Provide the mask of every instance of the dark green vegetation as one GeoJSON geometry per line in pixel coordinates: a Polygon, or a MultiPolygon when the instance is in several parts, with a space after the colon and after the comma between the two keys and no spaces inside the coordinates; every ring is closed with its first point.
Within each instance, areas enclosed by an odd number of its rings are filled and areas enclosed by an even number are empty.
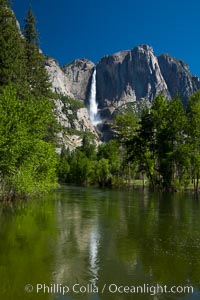
{"type": "Polygon", "coordinates": [[[35,26],[35,19],[31,10],[29,10],[25,23],[22,36],[17,25],[16,19],[6,0],[0,0],[0,88],[0,194],[1,198],[12,199],[18,196],[22,197],[48,190],[56,185],[56,172],[57,156],[54,149],[54,133],[55,122],[52,110],[53,106],[52,95],[44,65],[44,57],[40,52],[38,46],[38,35],[35,26]]]}
{"type": "Polygon", "coordinates": [[[45,58],[39,49],[39,39],[35,24],[35,18],[30,8],[24,22],[23,33],[19,31],[15,16],[10,8],[7,0],[0,0],[0,140],[0,198],[9,199],[26,196],[49,190],[57,185],[57,176],[60,183],[89,184],[104,186],[130,186],[139,180],[143,185],[147,182],[152,189],[172,190],[193,185],[194,189],[198,192],[200,164],[200,92],[196,92],[190,99],[185,109],[181,101],[177,96],[170,101],[159,95],[153,102],[151,108],[141,105],[139,113],[140,117],[136,116],[133,109],[128,104],[116,113],[112,129],[116,138],[96,148],[93,134],[76,130],[74,123],[76,116],[76,111],[85,106],[82,102],[66,97],[53,94],[45,68],[45,58]],[[53,101],[58,96],[63,103],[63,113],[67,115],[71,127],[64,129],[68,135],[78,134],[83,139],[82,146],[71,152],[63,148],[59,159],[55,151],[58,126],[55,120],[53,101]]]}
{"type": "Polygon", "coordinates": [[[88,183],[97,184],[100,186],[117,186],[126,184],[129,185],[136,179],[147,180],[151,188],[157,188],[167,190],[175,190],[181,187],[187,187],[193,185],[195,190],[198,191],[200,165],[200,92],[198,91],[190,97],[187,107],[185,109],[180,99],[176,97],[169,101],[162,96],[158,96],[153,102],[151,108],[144,108],[139,119],[132,113],[127,113],[116,116],[113,128],[116,138],[107,143],[100,145],[97,150],[86,136],[83,142],[83,145],[73,152],[63,150],[59,167],[58,174],[61,181],[82,184],[88,183]]]}
{"type": "Polygon", "coordinates": [[[93,294],[87,293],[83,294],[69,293],[64,296],[53,293],[43,292],[36,293],[36,283],[49,285],[53,283],[67,285],[71,288],[75,284],[85,285],[89,283],[94,283],[100,288],[111,283],[127,286],[150,284],[148,285],[187,286],[194,286],[194,294],[183,293],[169,294],[159,294],[157,299],[172,300],[195,300],[200,299],[200,285],[199,281],[200,267],[200,207],[198,199],[194,200],[191,193],[154,193],[137,189],[133,190],[115,190],[80,188],[71,187],[54,192],[47,196],[27,202],[0,203],[0,259],[1,263],[0,272],[1,284],[0,299],[7,300],[33,300],[84,299],[91,300],[95,299],[108,300],[151,300],[156,298],[147,293],[131,294],[109,293],[107,288],[104,293],[93,294]],[[35,287],[32,293],[24,292],[25,284],[31,284],[35,287]]]}

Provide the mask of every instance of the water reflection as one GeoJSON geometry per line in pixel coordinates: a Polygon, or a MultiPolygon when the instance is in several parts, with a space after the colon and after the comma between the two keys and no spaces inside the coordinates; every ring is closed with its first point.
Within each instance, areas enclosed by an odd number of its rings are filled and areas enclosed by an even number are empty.
{"type": "Polygon", "coordinates": [[[90,251],[89,249],[90,265],[90,270],[92,274],[92,279],[89,281],[93,284],[96,285],[98,281],[99,262],[98,259],[98,250],[100,242],[100,236],[97,227],[94,227],[92,231],[91,230],[89,245],[90,251]]]}
{"type": "Polygon", "coordinates": [[[199,298],[200,250],[200,213],[199,202],[189,194],[162,194],[150,193],[137,190],[131,191],[115,191],[78,188],[66,188],[53,194],[49,198],[19,203],[12,206],[0,204],[0,278],[1,282],[0,299],[8,300],[21,299],[34,299],[71,300],[75,299],[98,300],[107,300],[135,299],[149,300],[176,299],[193,300],[199,298]],[[24,292],[24,286],[27,282],[31,284],[44,283],[48,285],[55,283],[66,285],[72,288],[74,284],[86,285],[92,283],[100,288],[106,283],[127,286],[148,284],[153,285],[193,285],[196,292],[192,295],[179,294],[173,295],[126,294],[112,293],[106,291],[102,294],[69,292],[66,296],[36,293],[28,294],[24,292]]]}

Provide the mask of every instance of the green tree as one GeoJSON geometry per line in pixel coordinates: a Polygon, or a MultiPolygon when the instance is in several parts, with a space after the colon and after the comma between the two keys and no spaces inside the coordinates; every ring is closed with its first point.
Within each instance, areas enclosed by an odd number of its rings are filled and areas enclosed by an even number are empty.
{"type": "Polygon", "coordinates": [[[109,166],[109,162],[108,159],[102,158],[99,161],[98,160],[94,166],[95,168],[95,172],[97,183],[102,187],[109,186],[111,183],[111,175],[109,166]]]}
{"type": "Polygon", "coordinates": [[[115,119],[114,124],[116,132],[117,137],[119,138],[121,142],[124,142],[131,139],[136,134],[139,127],[139,119],[132,113],[127,113],[123,114],[118,114],[115,119]]]}
{"type": "Polygon", "coordinates": [[[131,160],[138,159],[139,165],[139,171],[145,172],[150,182],[150,184],[153,188],[157,185],[168,190],[172,188],[176,179],[184,169],[184,175],[186,170],[184,167],[182,169],[183,159],[180,154],[181,150],[185,149],[183,146],[185,142],[186,114],[181,101],[177,96],[170,101],[169,101],[160,95],[154,100],[151,108],[143,111],[140,123],[140,127],[137,135],[127,142],[128,151],[131,160]]]}
{"type": "Polygon", "coordinates": [[[99,146],[98,151],[98,155],[97,153],[98,160],[101,160],[103,158],[108,160],[111,174],[115,176],[119,175],[121,165],[120,160],[120,145],[118,141],[116,140],[112,140],[107,143],[105,143],[99,146]]]}
{"type": "Polygon", "coordinates": [[[31,194],[41,191],[46,191],[56,185],[56,171],[57,157],[54,147],[51,142],[53,138],[52,129],[56,123],[53,113],[53,103],[51,97],[50,86],[44,65],[44,58],[38,48],[37,35],[33,16],[30,9],[24,33],[25,35],[23,38],[13,12],[10,7],[8,1],[4,0],[0,0],[0,28],[1,32],[0,41],[1,46],[0,51],[0,134],[0,188],[1,196],[9,198],[31,194]]]}
{"type": "Polygon", "coordinates": [[[28,11],[27,18],[24,19],[25,23],[23,30],[23,35],[29,44],[35,45],[35,46],[39,47],[39,40],[38,33],[35,26],[36,20],[31,7],[30,7],[28,11]]]}
{"type": "Polygon", "coordinates": [[[69,178],[70,170],[70,153],[69,149],[65,149],[65,147],[64,146],[61,150],[61,152],[58,166],[57,170],[58,178],[59,182],[64,183],[70,182],[69,178]]]}
{"type": "Polygon", "coordinates": [[[187,110],[187,114],[188,124],[187,128],[188,140],[187,138],[189,151],[188,151],[190,158],[191,165],[190,172],[191,175],[194,183],[194,187],[197,192],[199,184],[200,162],[200,91],[198,91],[192,95],[189,100],[187,110]]]}
{"type": "Polygon", "coordinates": [[[32,94],[37,97],[43,96],[47,97],[51,97],[53,95],[50,91],[50,84],[48,76],[45,67],[45,58],[40,49],[39,48],[39,42],[38,33],[35,24],[36,20],[33,13],[31,8],[29,8],[27,18],[24,19],[25,24],[23,28],[23,35],[25,38],[26,61],[26,65],[27,77],[30,89],[32,94]]]}
{"type": "Polygon", "coordinates": [[[8,178],[8,180],[11,196],[16,196],[25,197],[28,195],[38,194],[42,192],[47,192],[53,188],[57,186],[56,167],[57,169],[57,156],[53,147],[50,143],[45,142],[41,140],[34,140],[33,145],[31,149],[29,149],[29,154],[26,158],[21,161],[20,165],[18,165],[16,171],[13,175],[8,178]]]}
{"type": "Polygon", "coordinates": [[[53,143],[57,142],[56,136],[56,132],[58,132],[58,125],[52,111],[53,111],[54,105],[52,98],[56,96],[50,90],[51,85],[45,68],[45,58],[41,51],[38,47],[39,47],[39,42],[38,33],[35,25],[36,21],[33,13],[31,7],[28,11],[28,16],[24,19],[25,23],[23,30],[23,34],[25,38],[24,43],[25,50],[26,54],[26,75],[29,87],[27,95],[32,94],[34,97],[34,101],[37,101],[39,107],[41,108],[40,113],[38,116],[43,115],[41,118],[42,122],[45,120],[46,130],[45,140],[53,143]],[[44,114],[46,114],[46,119],[44,115],[44,114]]]}
{"type": "Polygon", "coordinates": [[[0,96],[0,137],[0,170],[1,192],[3,196],[10,198],[17,196],[23,196],[41,191],[46,191],[55,185],[56,181],[56,172],[57,156],[53,147],[50,143],[44,141],[43,138],[45,134],[46,121],[46,117],[45,113],[38,117],[41,107],[34,101],[30,98],[22,101],[18,98],[16,90],[13,87],[9,86],[4,88],[0,96]]]}
{"type": "Polygon", "coordinates": [[[82,142],[82,147],[81,145],[80,150],[85,154],[87,158],[91,159],[91,160],[96,158],[96,146],[93,139],[91,138],[87,132],[86,132],[83,137],[82,142]]]}
{"type": "Polygon", "coordinates": [[[18,93],[22,94],[23,90],[27,87],[26,74],[26,66],[25,51],[22,37],[19,30],[15,16],[13,12],[10,8],[9,2],[6,0],[0,0],[0,46],[1,44],[0,51],[0,87],[5,86],[10,84],[14,85],[18,92],[18,93]]]}
{"type": "Polygon", "coordinates": [[[129,163],[131,162],[127,160],[127,150],[125,146],[125,143],[130,140],[134,138],[137,134],[140,125],[139,124],[139,118],[134,115],[134,113],[126,112],[128,113],[122,114],[118,114],[115,119],[114,122],[114,128],[117,139],[120,143],[118,141],[119,147],[119,151],[118,151],[120,159],[120,176],[124,182],[127,181],[128,185],[130,185],[131,179],[135,174],[136,164],[132,159],[132,163],[129,163]]]}
{"type": "Polygon", "coordinates": [[[144,108],[141,115],[141,119],[139,123],[139,129],[137,130],[137,134],[133,136],[130,140],[127,140],[125,144],[127,149],[127,159],[132,162],[138,162],[138,172],[144,175],[145,173],[149,181],[150,185],[153,190],[156,184],[155,164],[156,166],[155,149],[154,128],[154,124],[151,112],[150,112],[149,108],[144,108]]]}
{"type": "Polygon", "coordinates": [[[179,171],[178,168],[178,164],[180,167],[179,160],[179,156],[181,147],[185,142],[186,117],[186,113],[180,99],[181,98],[175,97],[169,103],[167,114],[167,127],[165,130],[165,134],[161,142],[165,146],[165,150],[162,155],[162,159],[160,168],[160,172],[163,177],[163,182],[164,186],[168,189],[172,187],[172,183],[177,177],[179,171]]]}

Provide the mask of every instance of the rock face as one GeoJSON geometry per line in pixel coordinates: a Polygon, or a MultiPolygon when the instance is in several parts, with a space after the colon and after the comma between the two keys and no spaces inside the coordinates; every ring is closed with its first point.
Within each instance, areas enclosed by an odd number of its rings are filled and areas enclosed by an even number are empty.
{"type": "Polygon", "coordinates": [[[190,95],[195,91],[200,88],[200,82],[198,77],[191,75],[187,65],[184,62],[174,58],[167,54],[156,57],[151,47],[147,45],[141,45],[129,51],[124,51],[109,55],[101,59],[97,66],[97,100],[101,108],[108,107],[119,107],[128,102],[139,102],[142,100],[151,103],[154,98],[160,93],[170,99],[178,93],[182,100],[185,104],[186,103],[190,95]]]}
{"type": "MultiPolygon", "coordinates": [[[[144,105],[150,105],[152,101],[158,94],[162,94],[169,99],[178,94],[181,98],[185,105],[189,96],[198,89],[200,89],[200,81],[198,77],[191,75],[188,66],[182,61],[172,57],[167,54],[163,54],[157,57],[150,46],[146,45],[141,45],[131,50],[123,51],[103,57],[96,66],[96,92],[99,111],[101,117],[105,123],[101,125],[109,124],[109,120],[119,111],[129,109],[139,112],[144,105]]],[[[52,87],[53,91],[60,95],[60,100],[56,100],[57,113],[59,122],[65,129],[70,128],[77,132],[89,131],[97,137],[97,131],[91,122],[86,108],[89,104],[88,102],[91,86],[92,75],[95,67],[94,63],[86,59],[77,59],[61,68],[54,59],[48,59],[46,63],[46,68],[52,83],[52,87]],[[72,110],[68,107],[63,114],[63,107],[62,96],[68,96],[77,100],[84,105],[77,110],[72,110]],[[73,124],[69,123],[73,118],[73,124]],[[72,119],[70,113],[74,116],[72,119]]],[[[73,141],[63,142],[71,148],[80,144],[81,139],[79,134],[73,134],[73,141]]],[[[65,134],[64,130],[61,137],[65,141],[70,139],[69,130],[65,134]]]]}
{"type": "MultiPolygon", "coordinates": [[[[96,65],[96,74],[97,101],[101,109],[112,107],[113,110],[129,102],[135,102],[146,101],[150,103],[160,93],[169,98],[174,97],[177,93],[181,97],[184,103],[193,92],[200,88],[200,81],[198,77],[191,75],[187,65],[182,61],[172,57],[168,54],[164,54],[157,57],[154,53],[152,47],[145,45],[141,45],[130,50],[123,51],[103,57],[96,65]]],[[[62,68],[58,66],[54,60],[49,60],[46,66],[55,91],[61,94],[69,95],[74,98],[83,102],[87,105],[90,91],[92,74],[94,69],[94,63],[86,59],[77,59],[62,68]]]]}
{"type": "Polygon", "coordinates": [[[60,152],[62,147],[64,146],[69,149],[72,150],[79,146],[81,146],[82,142],[83,134],[87,132],[93,135],[94,140],[96,144],[99,144],[99,137],[97,133],[96,129],[90,121],[87,109],[85,107],[75,108],[71,104],[67,102],[67,99],[64,101],[58,98],[55,102],[55,114],[60,125],[61,129],[58,135],[59,145],[57,151],[60,152]]]}
{"type": "Polygon", "coordinates": [[[81,101],[85,102],[88,97],[90,90],[91,78],[95,64],[90,61],[86,59],[79,59],[75,60],[64,67],[60,67],[56,61],[52,58],[48,58],[45,63],[45,65],[50,81],[52,84],[52,88],[53,92],[58,93],[56,94],[68,96],[81,101]]]}
{"type": "Polygon", "coordinates": [[[142,45],[130,51],[125,51],[103,57],[97,65],[97,99],[101,107],[112,105],[120,106],[124,103],[137,101],[144,99],[151,102],[156,95],[162,93],[166,96],[170,96],[167,86],[160,69],[157,57],[155,56],[151,47],[146,45],[142,45]]]}
{"type": "Polygon", "coordinates": [[[63,146],[72,150],[81,145],[83,136],[86,132],[93,136],[95,144],[99,144],[99,137],[96,130],[89,117],[88,111],[84,102],[87,97],[87,93],[89,93],[88,86],[90,83],[90,78],[93,71],[94,65],[93,63],[85,59],[77,60],[68,65],[63,68],[60,67],[54,59],[50,58],[46,60],[45,65],[50,80],[52,84],[52,91],[60,96],[55,101],[55,114],[60,125],[61,129],[58,135],[59,145],[57,151],[60,152],[63,146]]]}
{"type": "Polygon", "coordinates": [[[52,90],[59,95],[70,96],[68,97],[73,97],[73,95],[70,90],[69,88],[67,79],[64,73],[56,61],[56,60],[50,58],[48,59],[47,59],[45,63],[45,67],[47,71],[49,78],[50,81],[52,85],[52,90]]]}
{"type": "Polygon", "coordinates": [[[169,55],[165,54],[158,56],[158,58],[159,66],[166,83],[170,96],[173,97],[178,93],[185,105],[190,95],[195,91],[200,88],[200,83],[199,78],[195,76],[191,76],[188,66],[182,61],[174,58],[169,55]]]}
{"type": "Polygon", "coordinates": [[[75,99],[85,102],[87,102],[88,97],[90,88],[91,80],[91,78],[95,64],[90,61],[86,59],[78,59],[74,61],[67,65],[62,68],[66,79],[67,85],[70,91],[73,95],[75,99]]]}

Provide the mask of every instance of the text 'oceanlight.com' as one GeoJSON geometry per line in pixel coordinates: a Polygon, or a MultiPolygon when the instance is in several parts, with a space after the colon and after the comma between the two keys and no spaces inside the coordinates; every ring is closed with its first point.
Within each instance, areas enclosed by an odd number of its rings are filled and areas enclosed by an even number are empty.
{"type": "Polygon", "coordinates": [[[102,286],[98,286],[90,283],[85,285],[80,285],[82,284],[77,283],[71,286],[67,285],[59,284],[53,284],[47,285],[43,283],[39,283],[34,286],[28,283],[25,287],[25,291],[29,293],[34,292],[38,293],[37,294],[41,293],[48,294],[60,294],[64,295],[69,293],[80,294],[101,294],[105,293],[118,294],[147,294],[151,295],[162,294],[193,294],[194,290],[193,286],[176,286],[158,285],[160,284],[152,285],[148,284],[138,285],[120,285],[113,283],[106,284],[106,283],[102,286]]]}

